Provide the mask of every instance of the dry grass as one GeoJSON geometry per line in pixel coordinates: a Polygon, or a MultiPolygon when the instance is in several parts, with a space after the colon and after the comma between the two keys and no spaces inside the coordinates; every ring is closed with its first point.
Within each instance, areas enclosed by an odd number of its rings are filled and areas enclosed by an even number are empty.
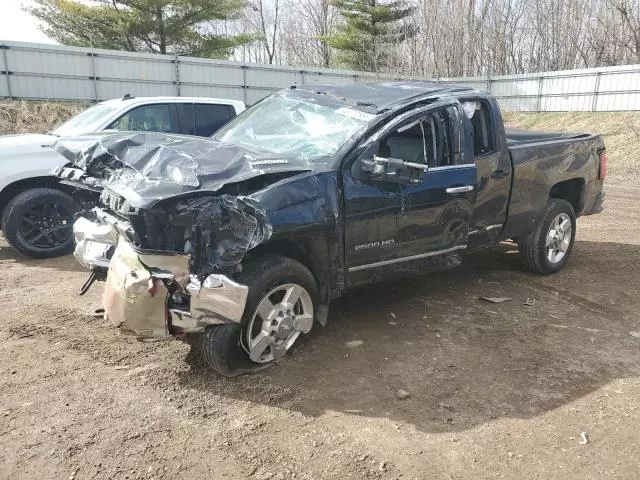
{"type": "Polygon", "coordinates": [[[608,181],[625,184],[640,185],[640,112],[595,112],[541,113],[517,113],[511,112],[505,114],[505,122],[509,127],[545,131],[562,131],[582,133],[598,133],[603,136],[607,150],[608,160],[608,181]]]}
{"type": "Polygon", "coordinates": [[[0,101],[0,134],[27,133],[43,133],[49,131],[69,118],[75,115],[86,108],[88,104],[76,103],[47,102],[31,101],[0,101]]]}
{"type": "MultiPolygon", "coordinates": [[[[640,184],[640,112],[605,112],[531,113],[511,112],[505,114],[505,121],[509,127],[547,131],[564,131],[598,133],[603,135],[607,149],[609,160],[609,175],[611,182],[640,184]]],[[[53,102],[19,101],[0,101],[0,134],[39,132],[45,132],[50,130],[87,107],[87,104],[76,104],[53,102]]]]}

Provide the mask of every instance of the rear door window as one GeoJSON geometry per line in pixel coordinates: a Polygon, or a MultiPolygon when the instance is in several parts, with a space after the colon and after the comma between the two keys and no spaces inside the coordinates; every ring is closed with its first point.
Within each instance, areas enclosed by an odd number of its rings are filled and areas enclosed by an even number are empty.
{"type": "Polygon", "coordinates": [[[208,104],[201,104],[195,103],[195,135],[202,136],[210,136],[235,116],[235,110],[231,105],[208,104]]]}
{"type": "Polygon", "coordinates": [[[480,100],[463,101],[463,108],[471,122],[473,128],[474,148],[474,156],[477,157],[489,154],[495,152],[495,136],[491,113],[488,102],[480,100]]]}

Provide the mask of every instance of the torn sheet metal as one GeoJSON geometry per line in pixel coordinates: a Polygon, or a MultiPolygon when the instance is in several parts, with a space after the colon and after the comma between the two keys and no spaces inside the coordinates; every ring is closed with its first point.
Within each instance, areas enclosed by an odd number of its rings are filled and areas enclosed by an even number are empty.
{"type": "MultiPolygon", "coordinates": [[[[151,271],[141,263],[137,253],[129,242],[119,241],[111,261],[102,300],[106,316],[122,333],[139,336],[150,336],[163,337],[169,335],[166,302],[168,291],[163,282],[153,277],[151,271]]],[[[173,255],[168,258],[156,257],[159,264],[172,264],[178,269],[177,260],[181,262],[180,266],[186,279],[188,268],[189,257],[185,255],[180,257],[173,255]]]]}
{"type": "Polygon", "coordinates": [[[188,275],[189,255],[178,255],[142,254],[137,252],[129,242],[120,240],[111,261],[102,300],[106,316],[123,334],[145,337],[166,337],[177,332],[197,332],[212,324],[237,323],[241,321],[248,295],[248,287],[235,282],[224,275],[213,274],[200,281],[196,275],[188,275]],[[178,286],[177,290],[170,285],[178,286]],[[175,299],[180,299],[176,305],[175,299]]]}
{"type": "Polygon", "coordinates": [[[113,226],[105,223],[101,224],[91,221],[84,217],[80,217],[74,222],[73,229],[75,241],[74,255],[81,265],[90,270],[97,268],[108,268],[109,264],[108,254],[114,247],[117,243],[117,232],[113,226]]]}
{"type": "Polygon", "coordinates": [[[264,175],[304,172],[312,169],[307,161],[283,157],[276,154],[250,151],[239,146],[204,138],[149,132],[125,132],[115,133],[95,134],[59,139],[53,147],[75,166],[81,169],[90,177],[104,179],[103,186],[126,197],[131,206],[138,208],[148,207],[158,200],[198,190],[216,192],[226,184],[239,182],[264,175]]]}
{"type": "Polygon", "coordinates": [[[194,198],[179,207],[177,212],[189,214],[193,221],[191,231],[196,238],[187,238],[193,249],[195,262],[193,271],[202,272],[206,265],[215,269],[225,270],[238,265],[248,250],[269,239],[272,234],[272,227],[265,211],[253,199],[224,195],[213,197],[194,198]]]}
{"type": "Polygon", "coordinates": [[[240,284],[223,275],[211,274],[202,281],[192,274],[185,289],[190,296],[190,315],[191,323],[184,319],[184,326],[174,321],[173,324],[192,331],[202,329],[207,325],[233,322],[240,323],[244,311],[248,293],[248,287],[240,284]]]}

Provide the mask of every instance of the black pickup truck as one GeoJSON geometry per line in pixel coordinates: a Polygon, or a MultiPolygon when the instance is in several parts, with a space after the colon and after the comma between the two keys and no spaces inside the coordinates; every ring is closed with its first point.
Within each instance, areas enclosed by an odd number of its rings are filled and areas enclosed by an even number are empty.
{"type": "Polygon", "coordinates": [[[446,269],[460,265],[464,254],[511,239],[517,242],[526,268],[546,275],[561,270],[571,254],[576,232],[576,217],[602,211],[606,156],[602,138],[587,134],[552,134],[505,130],[496,100],[484,92],[458,86],[423,82],[391,82],[361,85],[292,87],[274,94],[236,117],[211,139],[152,133],[118,133],[60,139],[55,148],[72,162],[58,173],[77,186],[101,184],[101,205],[83,213],[74,226],[77,259],[92,270],[92,278],[107,278],[102,301],[108,318],[125,334],[181,338],[201,349],[208,364],[223,375],[234,375],[265,366],[283,357],[302,333],[308,333],[314,324],[327,322],[329,303],[351,287],[397,276],[446,269]]]}

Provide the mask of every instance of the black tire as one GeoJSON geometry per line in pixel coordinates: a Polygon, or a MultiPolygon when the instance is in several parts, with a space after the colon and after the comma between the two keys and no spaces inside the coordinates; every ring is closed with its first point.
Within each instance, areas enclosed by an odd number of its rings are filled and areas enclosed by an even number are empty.
{"type": "MultiPolygon", "coordinates": [[[[2,216],[1,223],[2,232],[10,245],[24,255],[36,258],[49,258],[64,255],[73,251],[74,245],[74,239],[72,229],[72,216],[77,211],[77,207],[71,196],[60,190],[49,188],[34,188],[21,192],[9,201],[2,216]],[[69,228],[64,227],[47,233],[45,241],[36,238],[39,233],[32,233],[32,230],[38,232],[37,227],[27,227],[24,222],[33,218],[24,216],[29,215],[42,206],[44,215],[50,215],[46,218],[52,218],[57,214],[61,214],[60,219],[65,218],[69,228]],[[26,228],[30,228],[28,233],[34,235],[31,239],[27,234],[26,228]],[[46,210],[57,213],[49,214],[46,210]]],[[[43,228],[39,232],[44,232],[43,228]]]]}
{"type": "Polygon", "coordinates": [[[552,198],[549,201],[542,215],[533,232],[526,236],[518,239],[520,256],[527,269],[533,272],[545,275],[557,272],[562,269],[568,260],[572,251],[574,245],[576,230],[576,218],[574,210],[571,204],[565,200],[552,198]],[[560,214],[565,214],[569,217],[571,224],[571,233],[570,242],[567,250],[562,259],[554,263],[550,261],[547,255],[547,248],[546,244],[547,234],[550,230],[552,223],[560,214]]]}
{"type": "Polygon", "coordinates": [[[223,376],[232,377],[242,374],[254,372],[270,366],[276,362],[264,363],[257,363],[253,362],[241,344],[241,336],[252,318],[259,303],[265,294],[280,285],[294,283],[306,289],[310,296],[313,304],[314,317],[318,307],[318,293],[315,279],[310,271],[304,266],[296,261],[286,257],[274,255],[268,255],[250,262],[244,266],[242,273],[237,275],[236,280],[249,287],[247,302],[241,324],[227,324],[208,327],[203,336],[201,346],[205,362],[223,376]]]}

